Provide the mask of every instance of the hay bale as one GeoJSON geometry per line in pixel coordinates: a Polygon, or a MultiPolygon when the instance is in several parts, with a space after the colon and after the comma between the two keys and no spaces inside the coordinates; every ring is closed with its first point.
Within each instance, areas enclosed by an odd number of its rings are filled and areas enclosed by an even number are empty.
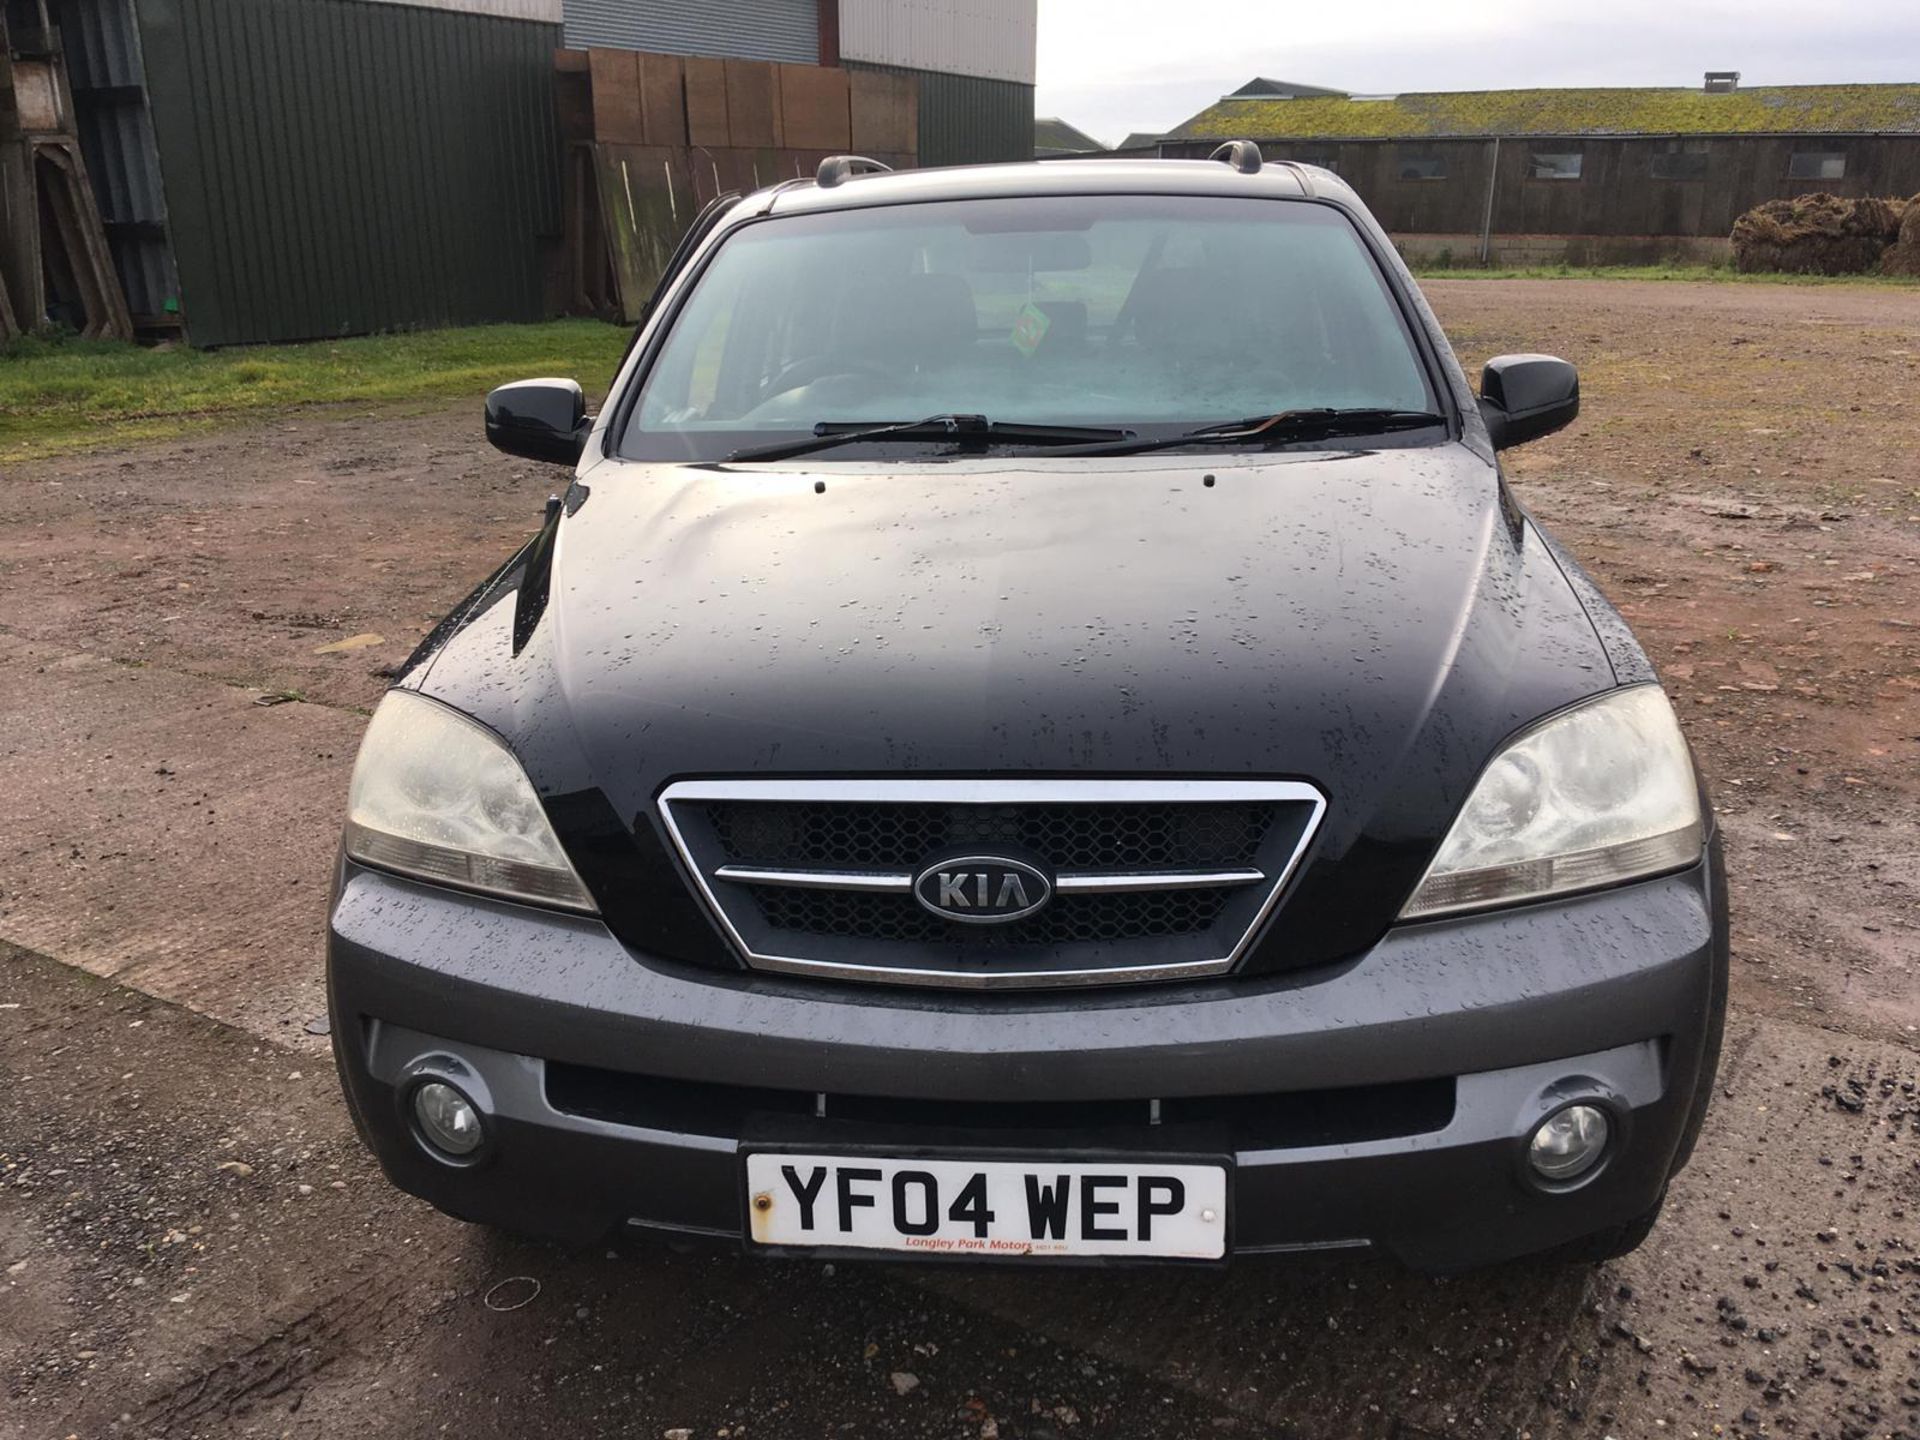
{"type": "Polygon", "coordinates": [[[1884,253],[1880,263],[1882,274],[1920,277],[1920,194],[1906,201],[1897,239],[1884,253]]]}
{"type": "Polygon", "coordinates": [[[1900,231],[1906,202],[1875,197],[1863,197],[1852,202],[1851,210],[1843,222],[1847,233],[1877,237],[1891,243],[1896,240],[1900,231]]]}
{"type": "Polygon", "coordinates": [[[1746,273],[1769,272],[1835,275],[1867,273],[1876,267],[1902,227],[1906,205],[1870,196],[1854,201],[1822,192],[1792,198],[1768,201],[1737,218],[1731,237],[1738,269],[1746,273]]]}

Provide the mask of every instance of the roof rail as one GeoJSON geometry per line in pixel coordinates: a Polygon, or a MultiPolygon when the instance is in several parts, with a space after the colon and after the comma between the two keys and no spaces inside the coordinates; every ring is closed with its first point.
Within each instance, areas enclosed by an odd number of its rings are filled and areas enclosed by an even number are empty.
{"type": "Polygon", "coordinates": [[[837,155],[828,157],[821,162],[816,173],[817,184],[823,188],[835,188],[853,175],[890,172],[892,167],[867,157],[854,155],[837,155]]]}
{"type": "Polygon", "coordinates": [[[1303,194],[1310,198],[1315,197],[1317,193],[1312,179],[1305,166],[1292,160],[1281,160],[1274,163],[1291,172],[1301,187],[1303,194]]]}
{"type": "Polygon", "coordinates": [[[779,195],[789,189],[795,188],[810,182],[803,177],[798,176],[778,182],[765,190],[765,199],[760,210],[756,213],[761,216],[770,213],[779,195]]]}
{"type": "Polygon", "coordinates": [[[1237,171],[1244,174],[1258,174],[1263,167],[1262,153],[1254,142],[1246,140],[1233,140],[1220,145],[1208,156],[1209,160],[1228,164],[1237,171]]]}

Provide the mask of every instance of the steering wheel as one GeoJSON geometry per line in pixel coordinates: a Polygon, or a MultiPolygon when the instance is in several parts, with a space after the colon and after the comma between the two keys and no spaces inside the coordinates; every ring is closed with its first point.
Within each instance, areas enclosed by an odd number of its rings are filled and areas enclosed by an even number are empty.
{"type": "Polygon", "coordinates": [[[890,382],[897,378],[879,363],[854,358],[828,354],[802,357],[790,363],[762,384],[755,408],[778,396],[826,378],[840,376],[864,376],[890,382]]]}

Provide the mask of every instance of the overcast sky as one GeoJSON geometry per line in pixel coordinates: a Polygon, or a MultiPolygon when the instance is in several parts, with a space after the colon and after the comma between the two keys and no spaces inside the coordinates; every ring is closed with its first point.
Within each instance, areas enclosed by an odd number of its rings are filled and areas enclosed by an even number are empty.
{"type": "Polygon", "coordinates": [[[1169,129],[1256,74],[1366,93],[1579,85],[1697,85],[1707,69],[1738,69],[1745,84],[1920,81],[1920,2],[1911,0],[1616,0],[1590,5],[1511,0],[1496,4],[1434,0],[1039,0],[1037,112],[1064,118],[1110,146],[1130,131],[1169,129]]]}

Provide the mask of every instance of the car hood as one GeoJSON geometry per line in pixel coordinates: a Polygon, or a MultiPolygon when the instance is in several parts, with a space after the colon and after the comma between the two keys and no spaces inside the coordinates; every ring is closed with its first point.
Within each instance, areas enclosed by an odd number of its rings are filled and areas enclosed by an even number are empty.
{"type": "Polygon", "coordinates": [[[1529,720],[1614,683],[1594,629],[1545,545],[1507,498],[1491,465],[1461,445],[1196,460],[1192,456],[734,468],[602,463],[575,485],[551,542],[544,605],[530,605],[510,574],[441,646],[422,687],[494,726],[515,746],[544,796],[599,798],[627,837],[647,846],[655,795],[674,778],[735,774],[1260,776],[1309,779],[1330,802],[1288,912],[1325,890],[1323,914],[1287,925],[1286,964],[1334,958],[1376,938],[1420,875],[1473,779],[1502,738],[1529,720]]]}

